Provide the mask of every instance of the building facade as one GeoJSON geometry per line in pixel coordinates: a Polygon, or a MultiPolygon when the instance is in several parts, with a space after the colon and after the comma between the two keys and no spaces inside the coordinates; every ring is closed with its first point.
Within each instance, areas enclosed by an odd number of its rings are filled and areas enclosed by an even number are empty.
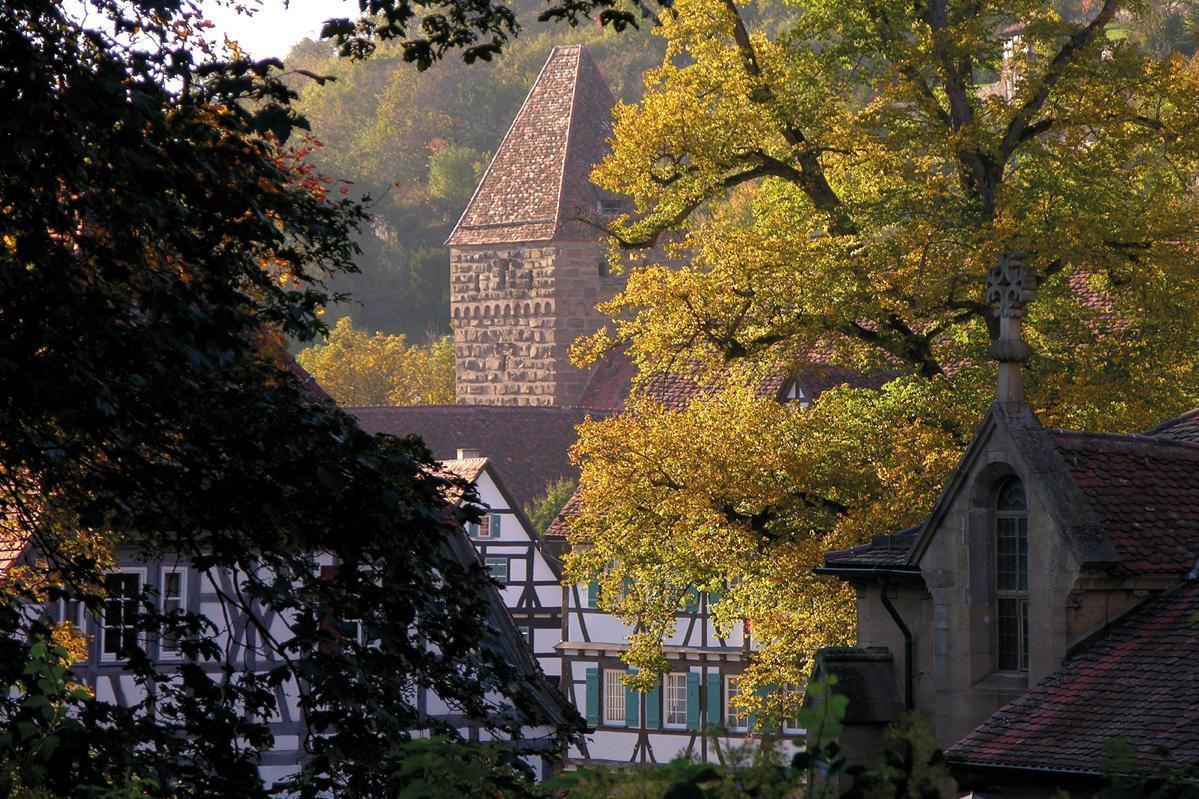
{"type": "MultiPolygon", "coordinates": [[[[821,652],[816,669],[841,676],[850,700],[845,739],[853,758],[868,761],[880,755],[882,728],[906,706],[929,724],[962,787],[990,797],[1049,797],[1063,789],[1084,794],[1102,784],[1106,746],[1121,739],[1131,748],[1126,772],[1153,773],[1161,764],[1176,769],[1199,766],[1199,675],[1186,664],[1199,650],[1191,609],[1199,599],[1199,451],[1193,413],[1139,436],[1044,429],[1024,399],[1018,366],[1028,347],[1004,346],[997,397],[924,523],[852,549],[827,553],[821,572],[847,581],[857,590],[857,648],[821,652]]],[[[1019,309],[1001,307],[1001,344],[1019,344],[1019,309]]]]}
{"type": "Polygon", "coordinates": [[[559,563],[546,553],[523,511],[516,505],[491,462],[486,458],[469,456],[475,453],[463,451],[461,458],[442,462],[446,469],[475,485],[480,505],[476,509],[481,515],[479,522],[467,522],[466,529],[479,557],[490,574],[501,586],[499,593],[518,631],[546,676],[556,685],[561,677],[562,659],[557,649],[562,625],[561,576],[559,563]]]}
{"type": "MultiPolygon", "coordinates": [[[[561,690],[586,720],[589,732],[584,743],[571,749],[570,756],[579,761],[611,763],[663,763],[682,756],[705,762],[722,762],[729,748],[741,746],[755,733],[756,721],[728,701],[739,693],[738,679],[752,650],[752,642],[743,624],[723,636],[711,619],[710,609],[719,596],[691,591],[677,615],[674,632],[664,643],[669,669],[655,688],[647,692],[635,691],[624,683],[630,671],[621,659],[633,628],[598,607],[599,584],[564,586],[562,640],[558,647],[562,657],[561,690]]],[[[781,732],[796,735],[802,732],[792,726],[781,732]]]]}

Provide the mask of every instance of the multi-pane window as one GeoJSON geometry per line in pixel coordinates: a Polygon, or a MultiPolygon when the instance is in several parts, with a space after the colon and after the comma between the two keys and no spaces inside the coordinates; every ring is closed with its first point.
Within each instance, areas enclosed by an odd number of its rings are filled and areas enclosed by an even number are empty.
{"type": "Polygon", "coordinates": [[[142,575],[137,572],[117,572],[107,575],[105,581],[106,595],[102,628],[102,653],[109,658],[119,657],[124,651],[138,647],[139,633],[137,626],[139,611],[139,603],[142,586],[142,575]]]}
{"type": "Polygon", "coordinates": [[[803,689],[799,685],[792,683],[786,683],[783,689],[783,697],[785,705],[790,714],[783,720],[783,729],[785,733],[796,734],[801,734],[805,732],[800,723],[798,716],[803,700],[803,689]]]}
{"type": "Polygon", "coordinates": [[[85,625],[86,607],[81,600],[63,598],[58,600],[57,605],[57,619],[61,622],[69,622],[77,629],[81,631],[85,630],[85,625]]]}
{"type": "Polygon", "coordinates": [[[664,721],[666,727],[677,728],[685,728],[687,721],[687,673],[669,673],[664,676],[664,721]]]}
{"type": "Polygon", "coordinates": [[[487,538],[491,537],[491,515],[485,515],[477,522],[467,522],[467,528],[468,534],[474,538],[487,538]]]}
{"type": "Polygon", "coordinates": [[[994,509],[996,626],[996,666],[999,671],[1028,671],[1028,549],[1026,497],[1021,482],[1011,477],[999,485],[996,492],[994,509]]]}
{"type": "Polygon", "coordinates": [[[467,522],[467,528],[468,534],[474,538],[487,539],[500,538],[502,527],[502,516],[499,514],[492,513],[483,515],[478,522],[467,522]]]}
{"type": "Polygon", "coordinates": [[[509,577],[509,559],[504,557],[487,557],[485,560],[486,569],[493,579],[502,584],[507,584],[509,577]]]}
{"type": "Polygon", "coordinates": [[[603,696],[604,720],[605,724],[615,724],[624,725],[626,718],[626,690],[623,679],[624,672],[616,670],[604,670],[603,696]]]}
{"type": "Polygon", "coordinates": [[[725,725],[729,730],[738,731],[748,730],[749,722],[748,715],[732,701],[740,695],[739,678],[735,676],[726,676],[724,688],[725,700],[725,725]]]}
{"type": "MultiPolygon", "coordinates": [[[[186,610],[186,571],[179,569],[169,569],[163,571],[160,589],[160,598],[164,615],[169,615],[186,610]]],[[[163,636],[161,647],[164,654],[178,655],[180,649],[178,637],[169,633],[163,636]]]]}

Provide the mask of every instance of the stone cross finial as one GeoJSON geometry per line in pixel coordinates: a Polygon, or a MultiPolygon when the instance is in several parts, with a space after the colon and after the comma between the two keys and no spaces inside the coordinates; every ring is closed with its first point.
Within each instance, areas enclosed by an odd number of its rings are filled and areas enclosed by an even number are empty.
{"type": "Polygon", "coordinates": [[[1026,264],[1026,253],[1000,253],[997,266],[988,271],[986,301],[995,307],[999,322],[999,338],[991,344],[990,354],[1000,365],[996,401],[1021,403],[1025,401],[1020,366],[1031,356],[1031,347],[1020,337],[1025,306],[1035,297],[1036,275],[1026,264]]]}

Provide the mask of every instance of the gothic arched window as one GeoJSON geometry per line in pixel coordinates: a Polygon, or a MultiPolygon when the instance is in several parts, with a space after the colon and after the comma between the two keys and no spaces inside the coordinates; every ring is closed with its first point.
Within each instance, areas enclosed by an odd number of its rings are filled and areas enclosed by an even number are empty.
{"type": "Polygon", "coordinates": [[[998,485],[995,492],[993,515],[996,560],[995,565],[996,664],[999,671],[1028,671],[1028,522],[1026,497],[1021,481],[1015,478],[1008,478],[998,485]]]}

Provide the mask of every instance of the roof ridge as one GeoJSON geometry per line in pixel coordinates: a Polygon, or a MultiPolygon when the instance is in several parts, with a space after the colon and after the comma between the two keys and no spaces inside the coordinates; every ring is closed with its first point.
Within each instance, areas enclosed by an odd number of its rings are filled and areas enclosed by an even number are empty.
{"type": "Polygon", "coordinates": [[[1080,438],[1115,440],[1133,443],[1158,444],[1173,446],[1199,451],[1199,443],[1174,438],[1162,435],[1150,435],[1146,433],[1118,433],[1099,431],[1071,430],[1059,428],[1052,428],[1046,431],[1052,435],[1062,435],[1080,438]]]}
{"type": "Polygon", "coordinates": [[[555,412],[579,412],[608,414],[612,412],[604,409],[570,405],[508,405],[448,403],[444,404],[390,405],[385,404],[369,405],[346,405],[338,406],[343,410],[347,411],[368,410],[400,410],[445,411],[460,409],[467,410],[490,409],[486,412],[494,412],[498,409],[508,412],[514,411],[555,412]]]}
{"type": "Polygon", "coordinates": [[[1199,407],[1195,407],[1175,417],[1165,420],[1157,425],[1145,431],[1142,435],[1155,436],[1181,423],[1199,418],[1199,407]]]}

